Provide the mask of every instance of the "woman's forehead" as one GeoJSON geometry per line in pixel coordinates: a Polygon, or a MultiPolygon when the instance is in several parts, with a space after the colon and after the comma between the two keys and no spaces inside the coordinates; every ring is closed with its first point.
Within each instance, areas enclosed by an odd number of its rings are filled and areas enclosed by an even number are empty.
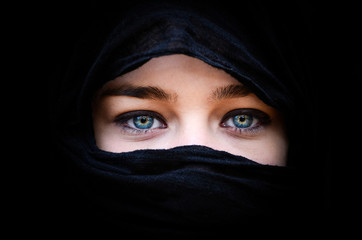
{"type": "Polygon", "coordinates": [[[191,104],[204,103],[215,103],[227,101],[229,104],[231,100],[253,103],[253,105],[258,107],[267,108],[267,106],[248,88],[223,70],[214,67],[196,58],[191,57],[184,55],[179,54],[175,55],[171,55],[154,58],[135,70],[118,77],[104,85],[97,96],[102,97],[112,96],[117,97],[129,97],[147,100],[152,100],[163,101],[173,103],[180,102],[186,102],[191,104]]]}

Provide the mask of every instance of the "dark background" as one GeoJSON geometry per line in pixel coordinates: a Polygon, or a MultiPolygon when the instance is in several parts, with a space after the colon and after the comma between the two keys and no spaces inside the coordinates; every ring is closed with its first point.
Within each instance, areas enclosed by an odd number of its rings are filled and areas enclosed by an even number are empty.
{"type": "MultiPolygon", "coordinates": [[[[306,124],[318,124],[318,130],[326,137],[319,143],[322,150],[318,158],[323,160],[320,174],[322,185],[322,210],[324,217],[320,227],[328,232],[336,231],[343,226],[352,231],[358,223],[360,199],[361,156],[360,151],[362,131],[361,122],[361,90],[362,84],[360,71],[362,67],[361,54],[361,17],[359,4],[346,1],[340,2],[329,2],[311,1],[288,1],[288,3],[269,1],[270,8],[277,15],[280,11],[280,22],[286,16],[295,17],[294,10],[302,16],[301,21],[309,34],[304,46],[306,50],[304,57],[310,65],[310,72],[313,79],[313,87],[317,97],[316,109],[320,112],[320,119],[314,123],[313,116],[306,116],[306,124]]],[[[31,105],[41,110],[31,117],[37,123],[30,127],[32,139],[45,130],[43,135],[39,135],[40,140],[36,140],[35,153],[28,152],[26,159],[32,154],[36,156],[30,165],[36,168],[30,175],[37,180],[26,188],[24,195],[28,199],[26,208],[34,208],[28,217],[34,216],[33,210],[41,215],[53,206],[49,203],[52,197],[47,194],[56,191],[57,185],[52,185],[57,175],[57,166],[52,161],[51,129],[49,116],[59,79],[65,76],[67,67],[71,60],[74,48],[79,44],[86,32],[98,23],[111,22],[116,11],[126,8],[134,3],[119,1],[99,1],[93,0],[83,2],[51,1],[36,5],[24,6],[25,14],[18,14],[25,18],[18,26],[20,45],[27,50],[19,54],[21,61],[16,62],[16,66],[26,63],[29,68],[23,87],[32,91],[31,99],[37,98],[31,105]]],[[[231,8],[235,8],[236,1],[224,1],[231,8]]],[[[45,213],[44,218],[50,217],[45,213]]]]}

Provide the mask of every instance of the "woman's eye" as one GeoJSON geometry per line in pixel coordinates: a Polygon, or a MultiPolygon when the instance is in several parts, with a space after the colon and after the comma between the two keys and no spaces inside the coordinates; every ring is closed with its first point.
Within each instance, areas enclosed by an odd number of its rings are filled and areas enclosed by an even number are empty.
{"type": "Polygon", "coordinates": [[[221,122],[221,126],[223,127],[241,134],[241,133],[246,134],[244,133],[254,132],[260,128],[265,124],[270,122],[270,120],[269,116],[265,113],[255,109],[238,109],[227,113],[221,122]]]}
{"type": "Polygon", "coordinates": [[[229,124],[233,124],[235,127],[240,128],[247,128],[252,126],[254,120],[253,116],[244,114],[240,114],[242,115],[237,115],[232,118],[231,117],[228,121],[229,124]]]}
{"type": "Polygon", "coordinates": [[[224,122],[223,126],[226,127],[234,127],[239,129],[243,129],[250,128],[254,126],[258,123],[258,119],[254,118],[252,115],[240,114],[232,117],[231,117],[225,121],[224,122]]]}
{"type": "Polygon", "coordinates": [[[149,111],[135,111],[131,112],[128,112],[120,115],[115,119],[115,123],[120,126],[122,130],[124,130],[125,133],[129,133],[136,134],[146,133],[153,130],[166,128],[167,126],[165,121],[163,117],[159,114],[155,112],[149,111]]]}
{"type": "Polygon", "coordinates": [[[140,115],[142,116],[136,116],[131,119],[128,120],[127,123],[129,126],[134,128],[139,129],[145,130],[146,129],[157,128],[161,126],[161,122],[154,118],[155,117],[144,115],[140,115]]]}

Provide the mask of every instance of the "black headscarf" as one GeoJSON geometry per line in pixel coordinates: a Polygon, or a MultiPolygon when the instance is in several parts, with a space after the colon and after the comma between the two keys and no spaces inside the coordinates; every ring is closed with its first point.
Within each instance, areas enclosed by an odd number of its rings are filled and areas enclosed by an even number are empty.
{"type": "Polygon", "coordinates": [[[245,223],[274,225],[276,219],[284,224],[300,219],[314,210],[311,198],[305,190],[311,187],[313,177],[305,166],[314,150],[313,143],[307,136],[314,134],[312,128],[303,124],[303,117],[312,113],[311,96],[308,91],[309,83],[303,64],[298,57],[303,48],[300,43],[304,40],[293,36],[294,32],[275,19],[271,20],[265,8],[246,2],[238,5],[238,9],[213,7],[203,8],[196,4],[137,6],[121,12],[102,31],[107,33],[105,38],[97,36],[95,45],[81,45],[62,83],[55,105],[54,123],[57,143],[56,158],[60,168],[66,172],[64,189],[56,195],[64,200],[65,214],[71,222],[88,226],[115,226],[127,232],[137,234],[154,234],[161,236],[212,235],[227,230],[235,233],[245,223]],[[165,150],[139,150],[127,153],[112,153],[99,150],[95,144],[92,128],[91,103],[94,93],[106,82],[135,69],[154,57],[180,53],[197,58],[230,74],[247,86],[265,103],[281,111],[286,119],[290,144],[287,167],[263,165],[242,157],[200,146],[183,146],[165,150]]]}

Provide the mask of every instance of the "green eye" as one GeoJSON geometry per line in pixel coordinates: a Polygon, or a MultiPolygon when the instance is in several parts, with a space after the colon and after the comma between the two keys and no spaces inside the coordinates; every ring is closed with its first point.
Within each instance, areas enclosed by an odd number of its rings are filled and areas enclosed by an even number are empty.
{"type": "Polygon", "coordinates": [[[240,114],[242,115],[237,115],[232,118],[233,125],[238,128],[246,128],[250,127],[253,123],[253,116],[244,114],[240,114]]]}
{"type": "Polygon", "coordinates": [[[141,129],[149,129],[153,126],[154,120],[154,118],[150,116],[137,116],[133,118],[133,123],[136,128],[141,129]]]}

